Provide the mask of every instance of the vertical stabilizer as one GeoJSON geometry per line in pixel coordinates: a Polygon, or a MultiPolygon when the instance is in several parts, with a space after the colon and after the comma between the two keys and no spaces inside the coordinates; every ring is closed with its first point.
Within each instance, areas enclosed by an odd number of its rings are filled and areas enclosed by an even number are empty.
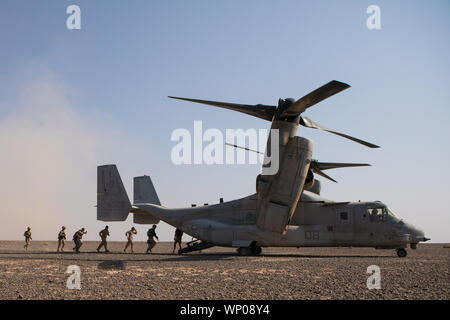
{"type": "MultiPolygon", "coordinates": [[[[152,204],[161,205],[160,201],[157,194],[150,177],[147,176],[134,177],[134,204],[152,204]]],[[[147,212],[144,213],[140,212],[136,212],[133,217],[134,223],[141,224],[154,224],[159,223],[160,219],[152,215],[147,212]]]]}
{"type": "Polygon", "coordinates": [[[98,166],[97,171],[98,176],[97,179],[97,220],[106,221],[125,221],[131,209],[131,205],[127,194],[118,171],[116,165],[104,165],[102,166],[98,166]]]}
{"type": "Polygon", "coordinates": [[[134,203],[148,203],[152,204],[161,205],[160,201],[157,194],[150,177],[147,176],[134,177],[134,203]]]}

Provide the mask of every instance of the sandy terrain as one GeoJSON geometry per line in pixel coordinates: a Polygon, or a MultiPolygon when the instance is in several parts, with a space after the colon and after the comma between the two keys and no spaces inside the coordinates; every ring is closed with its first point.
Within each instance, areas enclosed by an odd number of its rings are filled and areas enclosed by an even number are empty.
{"type": "MultiPolygon", "coordinates": [[[[261,256],[245,257],[237,256],[234,249],[213,247],[198,253],[192,253],[181,256],[170,254],[172,243],[158,243],[152,256],[144,254],[146,243],[135,243],[135,254],[121,254],[124,243],[110,242],[111,253],[95,253],[97,242],[86,242],[82,248],[82,254],[66,253],[55,254],[56,242],[33,242],[28,252],[23,251],[23,242],[13,241],[0,241],[0,299],[7,299],[446,299],[450,299],[450,248],[446,248],[441,244],[423,244],[416,250],[408,249],[408,258],[398,258],[394,250],[381,250],[358,248],[265,248],[261,256]],[[78,265],[81,270],[81,290],[70,290],[65,287],[69,275],[65,271],[69,265],[78,265]],[[381,269],[381,290],[369,290],[365,284],[369,276],[366,272],[369,265],[378,265],[381,269]]],[[[67,242],[66,249],[72,250],[72,242],[67,242]]]]}

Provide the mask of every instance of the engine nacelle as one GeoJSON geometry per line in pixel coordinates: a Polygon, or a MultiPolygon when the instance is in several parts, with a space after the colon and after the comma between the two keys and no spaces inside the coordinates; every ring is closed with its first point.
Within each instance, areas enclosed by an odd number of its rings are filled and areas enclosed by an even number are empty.
{"type": "Polygon", "coordinates": [[[320,195],[321,189],[321,183],[320,181],[313,178],[313,180],[307,185],[305,185],[304,190],[309,191],[318,195],[320,195]]]}
{"type": "Polygon", "coordinates": [[[281,153],[280,158],[279,171],[274,175],[262,175],[258,180],[258,194],[257,217],[256,224],[260,229],[271,232],[284,233],[295,210],[301,195],[308,173],[313,147],[313,142],[305,138],[296,136],[290,138],[281,153]]]}

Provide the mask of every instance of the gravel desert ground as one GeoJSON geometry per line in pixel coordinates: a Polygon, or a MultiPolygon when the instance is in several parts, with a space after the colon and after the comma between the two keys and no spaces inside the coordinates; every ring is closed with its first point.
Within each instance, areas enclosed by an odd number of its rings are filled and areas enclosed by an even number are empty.
{"type": "Polygon", "coordinates": [[[449,300],[450,270],[450,249],[444,244],[423,244],[416,250],[409,249],[407,258],[398,258],[394,250],[378,250],[367,248],[264,248],[261,256],[239,257],[234,249],[214,247],[201,252],[182,255],[171,254],[173,243],[163,242],[157,244],[152,255],[144,255],[146,244],[141,242],[135,244],[135,254],[122,254],[123,242],[110,242],[111,253],[98,253],[94,251],[99,242],[85,242],[79,255],[72,252],[73,242],[66,242],[66,253],[56,253],[56,242],[34,241],[27,253],[23,249],[23,241],[0,241],[0,299],[7,299],[444,299],[449,300]],[[69,265],[78,265],[81,271],[81,290],[67,290],[66,283],[69,276],[66,272],[69,265]],[[378,265],[381,271],[381,289],[368,289],[366,284],[368,276],[367,267],[371,265],[378,265]]]}

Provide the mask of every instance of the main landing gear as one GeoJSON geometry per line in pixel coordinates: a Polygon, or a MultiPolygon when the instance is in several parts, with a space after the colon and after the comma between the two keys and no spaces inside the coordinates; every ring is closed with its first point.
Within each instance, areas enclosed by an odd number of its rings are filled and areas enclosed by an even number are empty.
{"type": "Polygon", "coordinates": [[[403,248],[398,248],[400,249],[396,249],[396,250],[398,257],[401,257],[402,258],[407,256],[407,251],[403,248]]]}
{"type": "Polygon", "coordinates": [[[261,247],[253,246],[251,247],[241,247],[237,249],[238,254],[241,256],[259,255],[262,251],[261,247]]]}

